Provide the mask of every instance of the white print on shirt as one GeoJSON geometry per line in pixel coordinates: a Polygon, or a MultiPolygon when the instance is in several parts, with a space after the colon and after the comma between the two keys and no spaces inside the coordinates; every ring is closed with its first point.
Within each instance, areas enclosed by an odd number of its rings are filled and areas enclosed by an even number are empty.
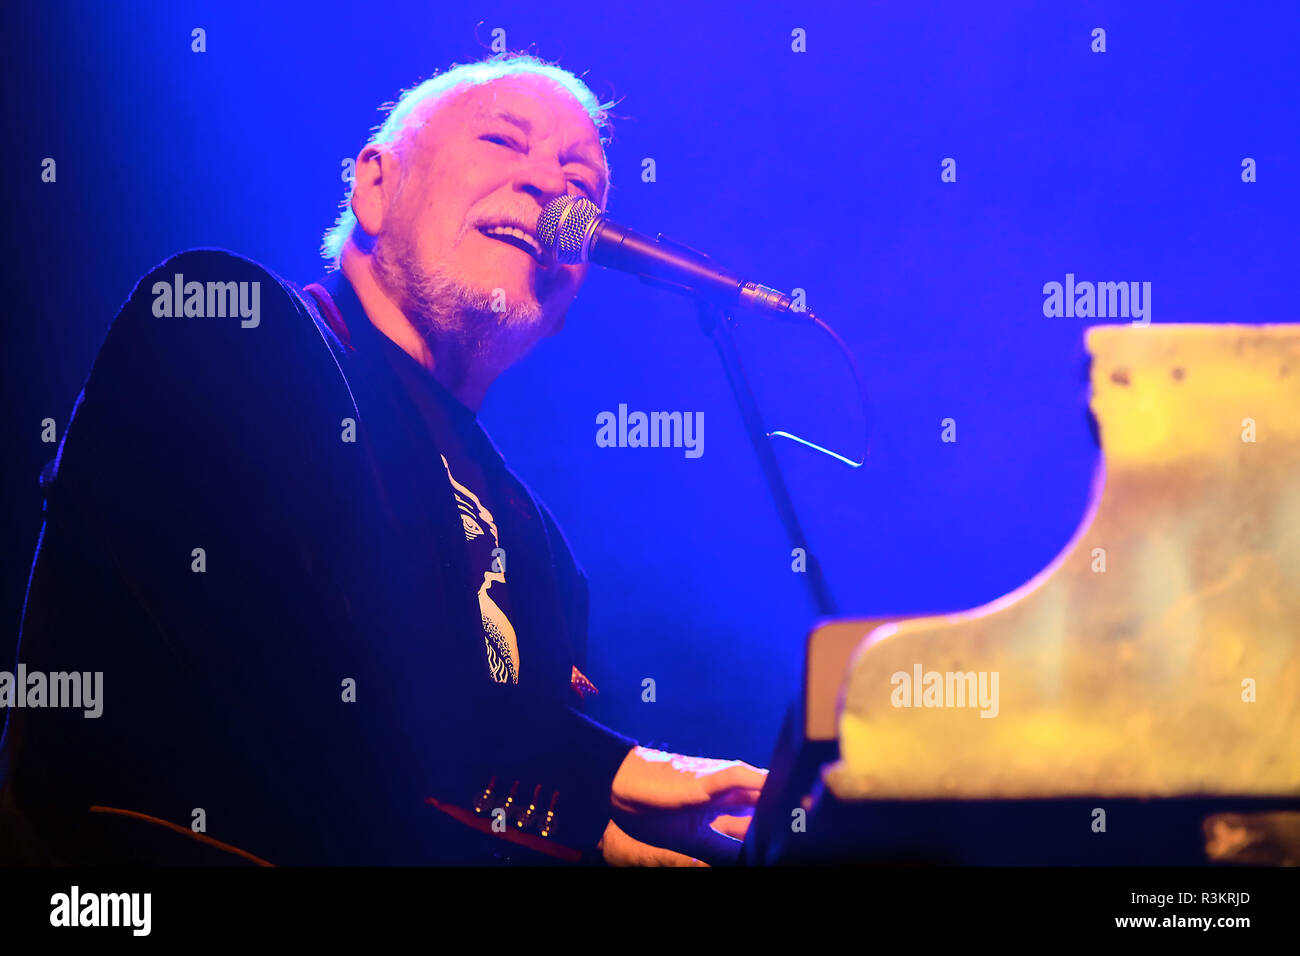
{"type": "Polygon", "coordinates": [[[488,593],[493,583],[506,584],[505,571],[494,571],[492,549],[500,547],[498,530],[492,514],[485,508],[477,495],[455,479],[445,456],[441,456],[454,492],[474,565],[483,568],[483,581],[477,592],[485,637],[485,647],[489,670],[494,681],[501,683],[518,683],[519,659],[516,632],[505,614],[488,593]],[[488,547],[481,522],[486,525],[492,536],[492,547],[488,547]]]}

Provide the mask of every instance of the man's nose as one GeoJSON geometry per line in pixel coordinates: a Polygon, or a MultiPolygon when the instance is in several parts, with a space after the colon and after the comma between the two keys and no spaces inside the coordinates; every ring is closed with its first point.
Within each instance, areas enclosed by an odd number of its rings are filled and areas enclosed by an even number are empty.
{"type": "Polygon", "coordinates": [[[530,159],[521,169],[517,177],[515,186],[518,190],[529,194],[543,206],[551,200],[568,192],[565,174],[557,159],[540,157],[530,159]]]}

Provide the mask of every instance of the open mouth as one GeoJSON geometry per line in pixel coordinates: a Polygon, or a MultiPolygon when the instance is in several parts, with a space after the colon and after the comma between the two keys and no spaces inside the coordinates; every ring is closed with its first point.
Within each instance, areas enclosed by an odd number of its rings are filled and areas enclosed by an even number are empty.
{"type": "Polygon", "coordinates": [[[490,238],[515,247],[531,256],[537,264],[543,268],[548,268],[547,258],[535,237],[530,233],[516,226],[507,225],[478,226],[480,233],[490,238]]]}

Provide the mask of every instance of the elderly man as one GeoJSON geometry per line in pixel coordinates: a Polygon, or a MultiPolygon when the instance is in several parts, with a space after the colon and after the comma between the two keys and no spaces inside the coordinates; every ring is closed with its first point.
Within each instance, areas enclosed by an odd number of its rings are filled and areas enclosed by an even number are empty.
{"type": "Polygon", "coordinates": [[[476,418],[487,388],[541,338],[558,332],[586,272],[550,259],[531,235],[543,205],[569,192],[605,205],[610,181],[601,138],[606,116],[590,90],[571,74],[527,56],[456,67],[406,92],[357,158],[351,200],[323,247],[339,269],[302,289],[231,253],[197,249],[171,258],[141,280],[117,317],[81,395],[56,459],[42,476],[48,511],[29,588],[18,660],[29,673],[102,673],[102,715],[68,709],[14,708],[6,732],[5,808],[20,858],[53,862],[466,863],[602,860],[616,864],[690,864],[734,855],[766,773],[739,762],[690,758],[649,750],[585,717],[576,709],[595,686],[585,674],[587,582],[550,514],[507,467],[476,418]]]}

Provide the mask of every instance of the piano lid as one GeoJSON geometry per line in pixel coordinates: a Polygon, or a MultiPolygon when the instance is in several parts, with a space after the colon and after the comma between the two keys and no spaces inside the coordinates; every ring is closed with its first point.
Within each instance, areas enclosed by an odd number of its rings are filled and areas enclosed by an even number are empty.
{"type": "Polygon", "coordinates": [[[1103,453],[1089,515],[1056,561],[1017,591],[971,612],[898,621],[872,630],[857,648],[845,679],[838,725],[841,758],[822,773],[829,790],[838,798],[1014,798],[1081,795],[1150,797],[1202,794],[1300,794],[1300,325],[1204,325],[1096,326],[1088,331],[1093,400],[1103,453]]]}

